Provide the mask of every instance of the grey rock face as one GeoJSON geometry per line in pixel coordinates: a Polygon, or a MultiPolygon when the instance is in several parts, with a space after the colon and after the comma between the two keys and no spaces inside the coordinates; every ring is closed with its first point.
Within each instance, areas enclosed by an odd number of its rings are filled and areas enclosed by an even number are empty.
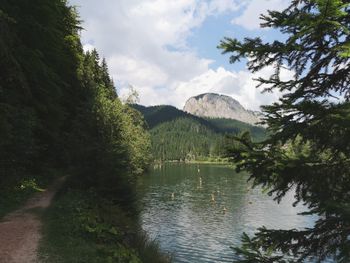
{"type": "Polygon", "coordinates": [[[236,100],[231,97],[223,95],[212,93],[205,93],[188,99],[185,105],[183,111],[202,117],[222,118],[235,119],[247,123],[255,125],[256,123],[260,121],[259,114],[261,113],[247,110],[236,100]]]}

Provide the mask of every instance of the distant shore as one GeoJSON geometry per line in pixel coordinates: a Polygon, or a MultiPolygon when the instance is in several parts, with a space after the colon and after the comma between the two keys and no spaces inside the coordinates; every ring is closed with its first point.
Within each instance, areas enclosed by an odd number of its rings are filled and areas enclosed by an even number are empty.
{"type": "Polygon", "coordinates": [[[195,164],[210,164],[225,165],[234,167],[235,166],[233,162],[226,158],[217,158],[213,159],[209,158],[208,159],[192,160],[174,160],[156,161],[152,164],[157,165],[167,163],[178,163],[195,164]]]}

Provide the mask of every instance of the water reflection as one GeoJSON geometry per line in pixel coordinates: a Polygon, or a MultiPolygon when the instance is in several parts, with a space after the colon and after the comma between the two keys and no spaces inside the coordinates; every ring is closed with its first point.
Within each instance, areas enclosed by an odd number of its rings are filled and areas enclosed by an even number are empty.
{"type": "Polygon", "coordinates": [[[175,262],[232,262],[234,255],[230,247],[239,245],[242,232],[253,234],[257,227],[264,225],[269,228],[284,229],[308,227],[312,226],[314,219],[309,217],[298,216],[297,213],[304,211],[303,207],[292,207],[294,199],[292,193],[288,194],[281,204],[276,204],[273,200],[258,189],[252,189],[247,183],[247,174],[236,174],[232,169],[223,166],[205,165],[166,164],[153,170],[150,174],[140,179],[139,186],[143,208],[141,218],[143,227],[152,238],[157,238],[163,250],[175,254],[175,262]]]}

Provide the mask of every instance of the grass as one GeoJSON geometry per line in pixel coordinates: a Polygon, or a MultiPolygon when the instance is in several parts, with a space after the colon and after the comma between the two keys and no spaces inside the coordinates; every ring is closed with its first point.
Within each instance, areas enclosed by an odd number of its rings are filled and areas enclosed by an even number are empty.
{"type": "Polygon", "coordinates": [[[44,263],[82,263],[119,262],[138,263],[142,262],[147,263],[170,263],[170,258],[162,254],[159,250],[157,243],[149,240],[135,222],[138,221],[128,216],[125,210],[113,204],[106,200],[100,198],[91,190],[84,191],[67,188],[60,192],[50,208],[46,212],[43,218],[44,222],[43,237],[40,248],[41,261],[44,263]]]}
{"type": "Polygon", "coordinates": [[[59,171],[51,169],[46,169],[44,175],[29,175],[20,179],[18,179],[14,176],[6,178],[6,180],[0,181],[0,219],[9,213],[16,210],[22,206],[35,193],[43,191],[43,188],[45,188],[57,177],[62,175],[59,171]]]}
{"type": "Polygon", "coordinates": [[[136,240],[135,245],[137,249],[139,256],[142,261],[142,262],[149,263],[168,263],[172,262],[172,256],[170,255],[165,255],[164,253],[160,252],[159,243],[155,240],[150,240],[146,233],[141,231],[140,231],[136,237],[136,240]]]}
{"type": "Polygon", "coordinates": [[[30,191],[20,191],[8,189],[3,189],[5,190],[0,190],[1,191],[0,198],[0,219],[2,218],[9,213],[19,208],[34,192],[30,191]]]}

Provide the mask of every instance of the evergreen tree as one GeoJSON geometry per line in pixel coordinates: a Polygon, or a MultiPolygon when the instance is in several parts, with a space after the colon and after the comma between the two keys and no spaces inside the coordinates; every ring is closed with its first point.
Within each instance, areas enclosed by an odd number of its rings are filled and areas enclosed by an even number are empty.
{"type": "Polygon", "coordinates": [[[263,127],[254,126],[232,119],[206,118],[198,117],[182,111],[172,106],[167,105],[146,107],[135,104],[131,106],[143,114],[146,121],[150,129],[152,145],[152,153],[155,160],[194,160],[223,157],[226,153],[225,149],[226,141],[232,139],[226,138],[228,135],[237,134],[248,131],[252,134],[253,140],[261,141],[266,135],[266,131],[263,127]]]}
{"type": "MultiPolygon", "coordinates": [[[[87,246],[87,250],[96,252],[96,259],[90,259],[95,262],[141,262],[138,258],[145,252],[143,248],[136,252],[137,234],[139,230],[136,223],[137,211],[134,205],[135,195],[135,177],[147,168],[150,160],[150,139],[141,114],[119,100],[105,60],[101,60],[96,50],[84,53],[80,41],[78,16],[74,8],[67,6],[67,0],[0,0],[0,217],[6,214],[24,201],[35,191],[51,182],[55,175],[70,175],[50,210],[49,214],[56,209],[60,211],[51,222],[45,219],[45,236],[54,235],[54,250],[50,250],[49,256],[56,261],[65,260],[68,254],[76,258],[76,253],[83,253],[81,247],[87,246]],[[66,245],[66,239],[70,240],[68,247],[72,253],[61,253],[62,246],[56,241],[62,239],[66,245]],[[51,232],[47,226],[54,223],[60,233],[51,232]],[[60,199],[65,205],[58,205],[60,199]]],[[[84,254],[77,257],[84,258],[84,254]]]]}
{"type": "Polygon", "coordinates": [[[48,181],[47,174],[54,169],[63,174],[72,173],[81,187],[95,187],[102,195],[106,194],[128,203],[134,176],[145,170],[150,159],[149,149],[150,142],[149,135],[145,130],[143,118],[119,100],[105,60],[101,59],[96,49],[84,54],[80,41],[78,16],[74,8],[67,6],[66,0],[34,0],[29,2],[25,0],[2,0],[0,7],[0,185],[0,195],[18,188],[22,180],[36,178],[48,181]]]}
{"type": "Polygon", "coordinates": [[[337,262],[350,262],[350,83],[350,0],[293,0],[288,8],[282,11],[269,11],[267,15],[263,15],[262,27],[278,29],[287,37],[285,41],[264,42],[259,38],[246,38],[243,42],[236,39],[224,38],[219,47],[226,53],[232,53],[230,61],[233,63],[245,57],[249,58],[248,67],[254,73],[268,66],[274,66],[275,73],[267,79],[259,78],[260,84],[268,91],[279,90],[284,94],[278,103],[263,107],[266,123],[271,134],[270,138],[261,143],[253,143],[246,134],[238,139],[241,145],[240,150],[232,149],[231,153],[238,165],[238,170],[246,170],[250,172],[250,180],[257,186],[266,187],[277,202],[281,201],[287,192],[291,191],[295,192],[295,204],[302,203],[310,209],[303,215],[314,215],[318,218],[313,228],[284,230],[276,230],[260,228],[253,238],[243,235],[243,247],[235,249],[240,259],[236,262],[301,262],[311,257],[319,262],[331,257],[337,262]],[[282,79],[280,74],[281,68],[287,68],[295,73],[291,80],[282,79]]]}
{"type": "Polygon", "coordinates": [[[69,135],[70,120],[66,117],[76,114],[76,104],[79,99],[79,81],[76,74],[79,63],[79,55],[82,51],[78,33],[79,28],[74,9],[66,6],[64,1],[57,0],[49,1],[37,0],[29,2],[23,1],[3,0],[0,6],[0,100],[0,119],[1,141],[0,145],[1,181],[7,181],[3,185],[10,181],[15,181],[28,175],[41,174],[47,168],[55,168],[66,164],[67,146],[66,142],[69,135]]]}

